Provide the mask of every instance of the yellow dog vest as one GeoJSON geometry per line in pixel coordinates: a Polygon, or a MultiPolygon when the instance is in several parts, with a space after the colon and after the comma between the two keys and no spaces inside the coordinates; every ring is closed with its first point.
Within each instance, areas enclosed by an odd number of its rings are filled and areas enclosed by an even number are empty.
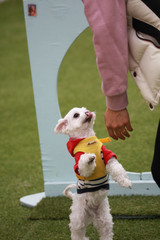
{"type": "Polygon", "coordinates": [[[78,152],[90,153],[94,153],[96,156],[96,166],[94,172],[90,177],[86,178],[83,177],[77,174],[76,175],[78,179],[85,180],[95,180],[103,177],[107,175],[105,164],[102,158],[101,147],[102,149],[102,142],[98,140],[99,139],[95,136],[91,136],[93,137],[86,138],[80,141],[74,149],[73,153],[75,154],[78,152]]]}

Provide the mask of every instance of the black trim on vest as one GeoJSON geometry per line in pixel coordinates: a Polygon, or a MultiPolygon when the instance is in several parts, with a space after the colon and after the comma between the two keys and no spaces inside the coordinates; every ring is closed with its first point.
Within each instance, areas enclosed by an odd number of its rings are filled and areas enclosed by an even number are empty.
{"type": "Polygon", "coordinates": [[[134,18],[133,19],[133,27],[136,31],[141,32],[145,34],[147,34],[155,38],[158,42],[160,45],[160,31],[152,26],[146,23],[141,21],[134,18]]]}
{"type": "Polygon", "coordinates": [[[78,189],[77,188],[77,193],[80,194],[88,192],[94,192],[100,190],[100,189],[109,190],[109,185],[107,182],[107,184],[97,187],[90,188],[78,189]]]}
{"type": "Polygon", "coordinates": [[[141,0],[144,4],[148,6],[159,18],[160,16],[160,0],[141,0]]]}

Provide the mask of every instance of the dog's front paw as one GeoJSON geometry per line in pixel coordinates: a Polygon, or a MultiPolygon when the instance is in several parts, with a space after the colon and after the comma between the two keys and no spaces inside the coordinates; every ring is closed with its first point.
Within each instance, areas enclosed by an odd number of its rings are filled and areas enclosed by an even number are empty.
{"type": "Polygon", "coordinates": [[[129,180],[131,179],[126,178],[124,180],[123,178],[120,182],[119,180],[119,184],[123,187],[127,188],[131,188],[132,184],[133,183],[129,180]]]}
{"type": "Polygon", "coordinates": [[[78,170],[80,175],[84,177],[88,177],[91,176],[94,171],[94,170],[96,166],[95,159],[96,159],[96,155],[94,154],[90,154],[84,153],[86,154],[81,155],[78,165],[78,170]]]}
{"type": "Polygon", "coordinates": [[[88,154],[88,164],[92,164],[95,160],[96,157],[95,154],[88,154]]]}

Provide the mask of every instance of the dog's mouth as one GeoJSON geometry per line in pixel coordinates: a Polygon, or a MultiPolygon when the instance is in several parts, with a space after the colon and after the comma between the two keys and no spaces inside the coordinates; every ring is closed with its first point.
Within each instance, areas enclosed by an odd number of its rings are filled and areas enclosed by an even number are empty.
{"type": "Polygon", "coordinates": [[[87,111],[85,113],[86,117],[84,121],[84,123],[89,122],[87,123],[91,122],[93,115],[91,112],[87,111]]]}

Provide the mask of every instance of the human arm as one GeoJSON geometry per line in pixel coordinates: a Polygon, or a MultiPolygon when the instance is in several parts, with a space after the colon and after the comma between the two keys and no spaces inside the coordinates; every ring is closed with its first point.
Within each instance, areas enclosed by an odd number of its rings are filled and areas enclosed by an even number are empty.
{"type": "Polygon", "coordinates": [[[83,0],[85,13],[86,16],[91,29],[93,33],[93,41],[95,50],[98,69],[102,80],[102,90],[106,98],[107,109],[105,115],[105,123],[111,137],[115,139],[121,138],[125,138],[119,134],[117,136],[117,128],[126,128],[126,137],[129,135],[126,127],[126,122],[130,123],[129,119],[129,115],[126,114],[127,110],[123,111],[125,110],[128,104],[127,92],[128,60],[127,26],[126,22],[125,1],[109,0],[110,1],[103,0],[83,0]],[[119,118],[117,118],[117,110],[118,112],[118,116],[122,116],[119,118]],[[115,127],[112,123],[114,119],[115,127]]]}

